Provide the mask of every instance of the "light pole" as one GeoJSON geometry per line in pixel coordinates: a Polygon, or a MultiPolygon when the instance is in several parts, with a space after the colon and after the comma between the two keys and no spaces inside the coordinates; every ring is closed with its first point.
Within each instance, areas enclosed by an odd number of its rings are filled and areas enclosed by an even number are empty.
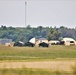
{"type": "Polygon", "coordinates": [[[27,24],[26,21],[26,20],[27,16],[26,18],[27,13],[26,10],[27,2],[25,2],[25,28],[27,24]]]}

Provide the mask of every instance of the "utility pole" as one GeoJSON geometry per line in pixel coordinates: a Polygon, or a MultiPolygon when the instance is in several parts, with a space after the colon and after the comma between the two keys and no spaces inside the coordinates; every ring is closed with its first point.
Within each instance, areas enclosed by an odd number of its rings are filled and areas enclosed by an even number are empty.
{"type": "Polygon", "coordinates": [[[25,2],[25,28],[27,24],[26,21],[26,20],[27,16],[26,18],[27,13],[26,9],[27,5],[27,2],[25,2]]]}

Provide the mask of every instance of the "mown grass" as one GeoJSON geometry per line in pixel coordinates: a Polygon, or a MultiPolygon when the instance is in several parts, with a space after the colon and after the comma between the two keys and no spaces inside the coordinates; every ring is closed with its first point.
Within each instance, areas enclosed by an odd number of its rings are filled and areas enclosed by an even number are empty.
{"type": "MultiPolygon", "coordinates": [[[[52,60],[56,59],[55,60],[60,58],[63,59],[63,58],[66,59],[76,59],[76,46],[52,46],[48,48],[44,48],[40,47],[41,48],[37,47],[32,47],[34,48],[30,47],[6,47],[2,45],[0,45],[0,61],[2,61],[3,59],[3,61],[7,60],[18,61],[22,60],[27,61],[35,61],[39,60],[37,61],[41,60],[39,61],[44,60],[51,60],[54,59],[52,60]]],[[[69,73],[71,72],[67,72],[55,71],[40,69],[33,69],[23,68],[17,69],[19,68],[13,69],[12,68],[8,69],[6,68],[0,69],[0,75],[76,75],[76,66],[74,66],[72,67],[73,71],[74,72],[69,73]]]]}
{"type": "Polygon", "coordinates": [[[5,68],[0,68],[0,75],[76,75],[76,65],[72,66],[71,65],[72,71],[63,71],[59,70],[53,71],[50,69],[41,69],[37,68],[39,69],[35,68],[37,69],[33,68],[24,68],[26,67],[20,68],[7,68],[3,67],[5,68]]]}
{"type": "Polygon", "coordinates": [[[72,59],[76,58],[76,46],[60,46],[62,45],[56,46],[52,46],[48,48],[36,47],[7,47],[0,45],[0,60],[48,60],[52,59],[65,58],[65,59],[68,58],[72,59]]]}
{"type": "MultiPolygon", "coordinates": [[[[28,68],[30,69],[26,68],[19,68],[21,69],[17,68],[15,69],[9,68],[11,69],[4,68],[2,69],[0,69],[0,75],[76,75],[76,73],[72,72],[68,72],[60,71],[57,70],[57,71],[46,70],[42,69],[34,69],[28,68]]],[[[75,70],[76,72],[76,69],[75,70]]]]}

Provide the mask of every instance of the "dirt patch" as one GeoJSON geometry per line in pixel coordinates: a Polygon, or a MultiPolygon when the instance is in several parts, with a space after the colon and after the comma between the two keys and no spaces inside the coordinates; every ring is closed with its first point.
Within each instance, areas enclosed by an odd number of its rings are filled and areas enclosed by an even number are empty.
{"type": "Polygon", "coordinates": [[[76,63],[75,61],[40,61],[42,62],[38,61],[40,62],[1,62],[0,64],[0,68],[25,68],[23,67],[28,68],[36,68],[49,69],[54,71],[55,70],[67,71],[71,71],[73,69],[71,67],[75,65],[76,63]]]}

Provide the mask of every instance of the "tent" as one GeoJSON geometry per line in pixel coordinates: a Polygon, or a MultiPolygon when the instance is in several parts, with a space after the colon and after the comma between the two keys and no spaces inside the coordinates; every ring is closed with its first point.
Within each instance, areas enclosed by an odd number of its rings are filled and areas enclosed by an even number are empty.
{"type": "Polygon", "coordinates": [[[72,38],[64,38],[60,41],[64,42],[64,45],[75,45],[75,40],[72,38]]]}
{"type": "Polygon", "coordinates": [[[31,43],[35,44],[35,38],[32,38],[28,41],[31,43]]]}

